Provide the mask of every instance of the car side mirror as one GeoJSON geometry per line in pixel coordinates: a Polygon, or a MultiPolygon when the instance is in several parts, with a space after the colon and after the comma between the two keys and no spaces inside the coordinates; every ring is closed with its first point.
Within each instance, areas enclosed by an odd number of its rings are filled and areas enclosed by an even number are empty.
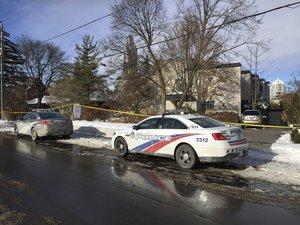
{"type": "Polygon", "coordinates": [[[133,125],[132,129],[134,130],[138,130],[138,126],[137,125],[133,125]]]}

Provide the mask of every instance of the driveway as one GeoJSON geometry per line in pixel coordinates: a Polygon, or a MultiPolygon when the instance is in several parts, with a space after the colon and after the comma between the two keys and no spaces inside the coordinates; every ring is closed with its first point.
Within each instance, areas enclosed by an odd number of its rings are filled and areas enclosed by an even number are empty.
{"type": "Polygon", "coordinates": [[[283,134],[288,132],[288,130],[287,129],[267,128],[262,128],[264,129],[258,128],[245,128],[243,130],[248,140],[249,146],[249,148],[257,150],[270,151],[271,151],[271,145],[283,134]]]}

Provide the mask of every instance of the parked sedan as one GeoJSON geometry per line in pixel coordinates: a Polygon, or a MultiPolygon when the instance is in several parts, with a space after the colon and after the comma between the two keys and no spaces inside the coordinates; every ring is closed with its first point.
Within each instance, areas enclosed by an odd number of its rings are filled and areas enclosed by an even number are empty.
{"type": "Polygon", "coordinates": [[[247,140],[242,131],[239,127],[230,126],[205,116],[187,115],[163,115],[150,117],[133,126],[132,128],[118,131],[112,136],[112,146],[119,156],[124,156],[130,153],[140,153],[160,156],[174,158],[181,167],[189,169],[194,167],[199,162],[220,162],[229,161],[247,155],[248,151],[248,147],[247,140]]]}
{"type": "Polygon", "coordinates": [[[245,110],[242,115],[241,118],[241,122],[247,124],[256,124],[258,125],[263,124],[263,117],[259,110],[245,110]]]}
{"type": "Polygon", "coordinates": [[[73,125],[72,120],[65,117],[61,114],[57,112],[49,110],[38,110],[26,114],[14,124],[14,133],[17,135],[30,135],[33,141],[37,140],[39,137],[54,136],[61,136],[68,139],[73,132],[73,125]]]}

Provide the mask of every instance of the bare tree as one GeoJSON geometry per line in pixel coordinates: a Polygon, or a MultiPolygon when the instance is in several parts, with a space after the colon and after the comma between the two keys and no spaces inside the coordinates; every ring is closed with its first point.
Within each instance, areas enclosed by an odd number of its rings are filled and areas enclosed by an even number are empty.
{"type": "MultiPolygon", "coordinates": [[[[177,75],[183,78],[185,85],[180,99],[177,105],[179,109],[191,91],[192,86],[198,81],[212,81],[210,82],[198,82],[198,86],[201,85],[204,87],[199,87],[202,93],[198,93],[198,100],[204,101],[207,96],[210,89],[208,86],[224,81],[224,75],[219,79],[214,74],[201,72],[213,67],[213,66],[225,61],[227,57],[234,50],[245,44],[250,39],[253,37],[256,25],[254,20],[241,20],[234,23],[229,22],[240,19],[254,11],[253,3],[249,3],[249,1],[235,0],[228,1],[226,0],[190,0],[192,1],[181,0],[178,4],[178,19],[169,38],[173,40],[167,43],[168,47],[167,54],[170,54],[169,58],[173,60],[173,67],[181,69],[177,75]]],[[[232,82],[236,82],[229,77],[227,78],[232,82]]]]}
{"type": "Polygon", "coordinates": [[[51,43],[44,43],[38,40],[34,40],[27,36],[24,36],[16,42],[24,62],[23,69],[27,76],[32,79],[32,85],[36,92],[36,96],[38,99],[38,107],[41,107],[41,102],[44,95],[47,90],[60,76],[60,69],[62,64],[65,60],[65,53],[58,47],[51,43]]]}
{"type": "Polygon", "coordinates": [[[158,87],[160,94],[161,110],[165,110],[166,98],[166,84],[162,69],[163,67],[157,44],[154,48],[153,44],[162,38],[162,34],[165,30],[166,26],[166,12],[162,0],[122,0],[112,5],[112,9],[114,13],[112,26],[113,30],[113,37],[114,41],[110,44],[116,49],[113,50],[120,49],[122,46],[124,51],[126,41],[124,40],[129,34],[132,35],[137,44],[146,48],[146,53],[149,57],[151,63],[155,69],[156,78],[150,77],[150,78],[158,87]]]}
{"type": "Polygon", "coordinates": [[[288,82],[288,90],[289,92],[294,93],[298,91],[299,89],[300,91],[300,72],[296,73],[294,73],[291,75],[292,79],[288,82]]]}
{"type": "MultiPolygon", "coordinates": [[[[236,55],[242,56],[246,64],[246,65],[251,72],[254,72],[255,76],[261,75],[273,65],[271,64],[265,65],[267,60],[267,55],[270,50],[270,40],[263,40],[259,41],[250,41],[246,43],[245,48],[242,54],[243,55],[238,54],[236,55]]],[[[256,109],[258,101],[259,101],[259,82],[258,77],[254,79],[254,86],[252,92],[252,109],[256,109]]]]}

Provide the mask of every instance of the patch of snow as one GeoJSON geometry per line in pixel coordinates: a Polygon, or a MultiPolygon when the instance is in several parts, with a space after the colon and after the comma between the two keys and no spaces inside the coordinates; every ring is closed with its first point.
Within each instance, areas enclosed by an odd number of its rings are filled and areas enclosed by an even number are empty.
{"type": "Polygon", "coordinates": [[[271,147],[272,151],[273,152],[277,154],[274,158],[274,161],[284,162],[284,163],[296,165],[300,166],[300,144],[295,144],[291,141],[290,134],[284,134],[274,143],[273,143],[271,147]]]}

